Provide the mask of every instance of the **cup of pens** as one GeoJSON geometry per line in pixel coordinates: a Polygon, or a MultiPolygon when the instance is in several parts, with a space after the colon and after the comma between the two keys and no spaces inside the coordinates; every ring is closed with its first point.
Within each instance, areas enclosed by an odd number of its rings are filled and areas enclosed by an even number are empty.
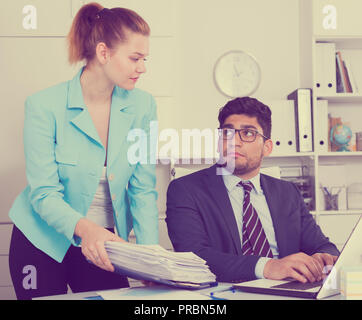
{"type": "Polygon", "coordinates": [[[329,188],[325,187],[322,187],[324,196],[325,206],[325,210],[338,210],[338,199],[341,188],[337,188],[333,187],[329,188]]]}

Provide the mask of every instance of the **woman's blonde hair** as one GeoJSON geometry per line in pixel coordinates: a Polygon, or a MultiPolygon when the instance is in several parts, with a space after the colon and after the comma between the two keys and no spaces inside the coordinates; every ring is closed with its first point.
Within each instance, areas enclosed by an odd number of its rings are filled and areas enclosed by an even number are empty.
{"type": "Polygon", "coordinates": [[[99,42],[103,42],[111,49],[127,40],[125,31],[130,31],[147,36],[151,35],[149,26],[142,17],[135,12],[131,10],[123,8],[118,8],[107,9],[97,3],[90,3],[81,7],[73,21],[70,31],[67,37],[69,60],[71,65],[83,60],[90,61],[94,58],[96,46],[99,42]]]}

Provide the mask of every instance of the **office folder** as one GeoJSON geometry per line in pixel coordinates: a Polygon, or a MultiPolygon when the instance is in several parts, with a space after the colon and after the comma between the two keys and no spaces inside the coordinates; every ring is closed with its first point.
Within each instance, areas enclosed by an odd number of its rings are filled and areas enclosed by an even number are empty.
{"type": "Polygon", "coordinates": [[[175,252],[167,250],[158,245],[145,245],[110,241],[106,241],[105,246],[108,256],[117,273],[129,277],[140,280],[146,280],[179,288],[196,289],[206,288],[217,284],[216,277],[210,270],[205,260],[190,252],[175,252]]]}
{"type": "Polygon", "coordinates": [[[114,264],[115,272],[121,275],[129,277],[133,279],[140,280],[144,280],[161,284],[177,288],[196,290],[202,289],[210,287],[217,286],[218,282],[214,281],[211,281],[199,283],[176,281],[165,279],[146,273],[132,270],[128,268],[117,265],[114,264]]]}
{"type": "Polygon", "coordinates": [[[351,92],[354,93],[358,93],[358,89],[357,85],[352,69],[351,65],[349,61],[350,60],[344,59],[345,66],[347,71],[351,87],[351,92]]]}
{"type": "Polygon", "coordinates": [[[316,95],[327,95],[336,93],[336,61],[335,59],[336,47],[335,43],[327,43],[316,43],[315,58],[315,78],[314,91],[316,95]]]}
{"type": "Polygon", "coordinates": [[[293,101],[287,100],[273,100],[264,102],[270,107],[272,114],[272,127],[271,138],[273,142],[273,155],[279,155],[292,154],[296,152],[295,120],[294,107],[293,101]]]}
{"type": "Polygon", "coordinates": [[[296,142],[296,146],[297,152],[313,152],[313,122],[312,99],[312,93],[311,89],[307,88],[299,88],[294,91],[287,96],[288,99],[294,101],[295,121],[296,142]]]}
{"type": "MultiPolygon", "coordinates": [[[[336,66],[341,79],[341,87],[343,90],[342,92],[351,92],[352,89],[349,86],[348,76],[346,70],[342,56],[340,51],[337,51],[336,54],[336,58],[337,62],[336,66]]],[[[339,88],[338,92],[341,92],[340,90],[339,88]]]]}
{"type": "Polygon", "coordinates": [[[315,151],[319,152],[320,153],[328,152],[328,125],[329,127],[328,118],[328,100],[317,100],[316,105],[314,109],[315,117],[315,151]]]}

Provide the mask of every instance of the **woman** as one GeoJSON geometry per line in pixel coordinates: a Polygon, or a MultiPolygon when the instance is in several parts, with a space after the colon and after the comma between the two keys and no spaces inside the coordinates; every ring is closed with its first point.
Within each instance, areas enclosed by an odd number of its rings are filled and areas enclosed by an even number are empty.
{"type": "Polygon", "coordinates": [[[149,159],[148,164],[130,163],[127,158],[127,151],[130,143],[127,139],[128,131],[138,128],[145,131],[150,141],[156,141],[149,136],[150,121],[156,120],[156,105],[152,96],[134,87],[138,78],[146,71],[144,61],[148,53],[150,28],[136,12],[121,8],[106,9],[95,2],[82,7],[75,18],[68,36],[69,52],[69,62],[74,63],[85,60],[86,64],[73,79],[39,92],[27,98],[25,109],[24,140],[28,186],[16,199],[8,215],[14,223],[9,256],[10,271],[16,294],[18,299],[28,299],[33,297],[66,293],[68,283],[73,292],[118,288],[128,286],[127,278],[115,274],[104,247],[104,241],[126,241],[133,226],[138,244],[153,244],[158,242],[158,227],[157,194],[155,190],[155,167],[149,159]],[[115,225],[118,236],[113,232],[115,225]]]}

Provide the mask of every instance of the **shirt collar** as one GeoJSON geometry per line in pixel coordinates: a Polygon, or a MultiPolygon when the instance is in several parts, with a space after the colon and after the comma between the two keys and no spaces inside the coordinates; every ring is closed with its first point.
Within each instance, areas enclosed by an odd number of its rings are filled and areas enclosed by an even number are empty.
{"type": "MultiPolygon", "coordinates": [[[[224,183],[228,191],[229,192],[230,192],[235,188],[237,188],[238,183],[243,180],[238,177],[234,175],[229,173],[225,168],[222,168],[222,175],[224,183]]],[[[257,174],[257,175],[250,179],[248,180],[252,183],[257,194],[262,194],[263,192],[261,187],[260,178],[260,173],[257,174]]]]}

